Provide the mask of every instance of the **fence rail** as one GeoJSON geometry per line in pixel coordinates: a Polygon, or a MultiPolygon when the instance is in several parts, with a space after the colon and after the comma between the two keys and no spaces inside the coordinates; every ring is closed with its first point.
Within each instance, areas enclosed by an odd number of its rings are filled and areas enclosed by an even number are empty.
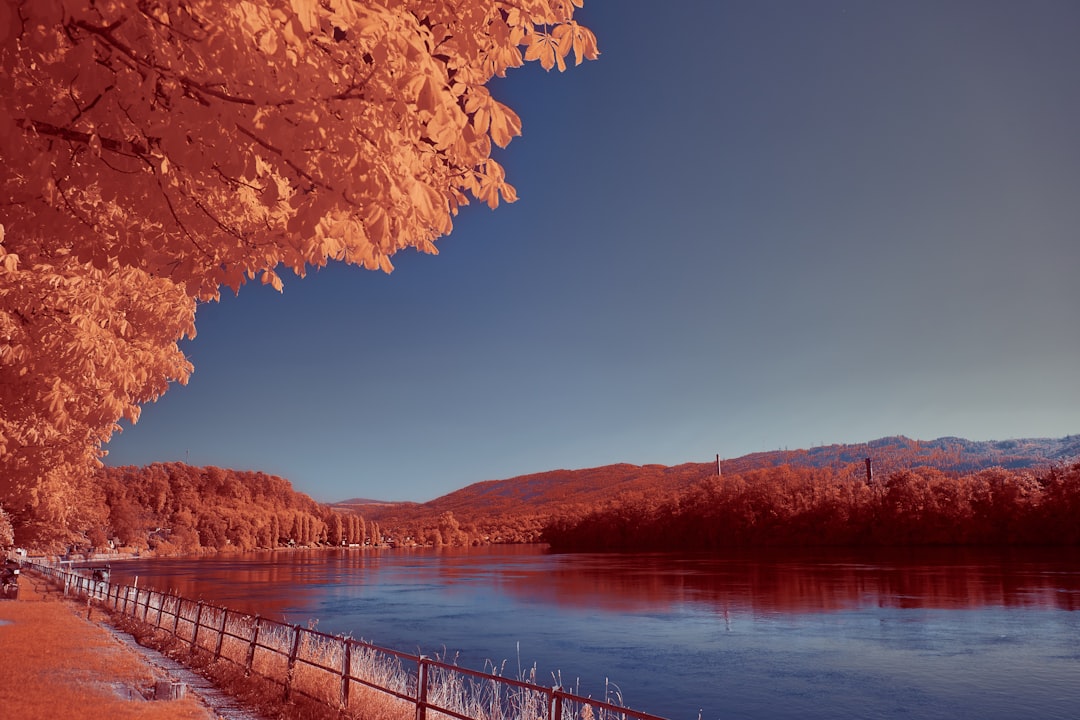
{"type": "Polygon", "coordinates": [[[286,700],[296,693],[338,710],[358,709],[365,701],[364,694],[377,693],[413,707],[415,720],[448,718],[463,720],[666,720],[660,717],[621,706],[607,699],[599,700],[497,674],[472,670],[421,655],[412,655],[347,637],[333,636],[297,625],[285,624],[147,588],[115,584],[50,564],[31,562],[26,565],[64,587],[65,594],[81,597],[164,631],[190,646],[190,651],[210,653],[215,659],[228,661],[281,686],[286,700]]]}

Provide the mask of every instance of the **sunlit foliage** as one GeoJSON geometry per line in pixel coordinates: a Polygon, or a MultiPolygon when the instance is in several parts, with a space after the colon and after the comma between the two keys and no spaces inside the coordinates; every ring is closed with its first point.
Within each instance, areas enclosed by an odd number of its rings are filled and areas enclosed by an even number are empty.
{"type": "Polygon", "coordinates": [[[85,477],[120,418],[138,419],[140,404],[156,399],[173,382],[186,382],[193,369],[176,344],[194,333],[195,302],[213,300],[255,278],[280,290],[282,267],[299,275],[333,260],[390,271],[390,255],[407,247],[434,254],[434,240],[450,231],[457,209],[474,197],[493,208],[516,195],[491,151],[521,133],[519,116],[489,94],[488,80],[533,59],[547,69],[598,56],[594,36],[572,18],[579,0],[105,0],[0,0],[0,386],[0,495],[26,515],[58,529],[70,525],[56,496],[75,475],[85,477]]]}
{"type": "Polygon", "coordinates": [[[7,548],[14,544],[14,532],[10,519],[1,505],[0,507],[0,549],[7,548]]]}
{"type": "Polygon", "coordinates": [[[1076,545],[1080,540],[1080,467],[1079,463],[1039,472],[993,468],[959,476],[926,466],[894,471],[879,481],[867,482],[856,464],[847,470],[783,466],[709,478],[682,492],[643,496],[589,512],[557,518],[544,530],[544,539],[560,550],[592,551],[711,550],[734,547],[849,545],[1002,545],[1035,544],[1076,545]]]}
{"type": "Polygon", "coordinates": [[[259,472],[227,470],[215,467],[193,467],[178,462],[138,467],[104,468],[96,478],[103,504],[102,521],[96,526],[76,528],[82,536],[75,546],[86,551],[125,548],[163,553],[213,551],[239,551],[287,546],[331,544],[334,522],[342,523],[340,515],[293,489],[289,481],[259,472]]]}

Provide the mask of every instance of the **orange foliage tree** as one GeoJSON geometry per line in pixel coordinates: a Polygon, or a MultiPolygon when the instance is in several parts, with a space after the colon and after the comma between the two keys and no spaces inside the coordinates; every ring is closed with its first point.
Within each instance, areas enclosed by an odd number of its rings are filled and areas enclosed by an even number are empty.
{"type": "Polygon", "coordinates": [[[859,476],[857,464],[846,468],[804,468],[785,465],[704,479],[687,490],[640,501],[616,503],[584,514],[555,517],[544,528],[543,539],[558,550],[601,551],[710,550],[733,547],[801,546],[1014,545],[1077,545],[1080,539],[1076,521],[1080,503],[1080,462],[1047,469],[1041,474],[1025,469],[988,468],[968,475],[949,474],[932,467],[907,468],[890,473],[883,481],[868,483],[859,476]]]}
{"type": "Polygon", "coordinates": [[[141,467],[102,468],[94,475],[100,509],[97,528],[75,527],[83,532],[87,540],[79,546],[104,548],[111,538],[119,545],[141,550],[150,549],[162,553],[273,548],[283,544],[311,545],[329,542],[328,529],[334,513],[303,494],[295,491],[287,480],[259,472],[229,470],[213,467],[197,468],[179,462],[141,467]]]}
{"type": "Polygon", "coordinates": [[[491,151],[521,132],[518,115],[490,95],[487,82],[530,59],[549,69],[597,57],[595,37],[572,18],[581,0],[104,0],[0,0],[0,362],[0,494],[33,505],[40,478],[53,472],[86,472],[121,417],[137,420],[139,407],[192,372],[176,343],[194,335],[195,302],[217,299],[223,286],[235,290],[252,278],[280,289],[282,267],[300,275],[333,259],[389,272],[391,254],[409,247],[434,254],[436,238],[449,232],[457,209],[475,197],[493,208],[516,195],[491,151]]]}

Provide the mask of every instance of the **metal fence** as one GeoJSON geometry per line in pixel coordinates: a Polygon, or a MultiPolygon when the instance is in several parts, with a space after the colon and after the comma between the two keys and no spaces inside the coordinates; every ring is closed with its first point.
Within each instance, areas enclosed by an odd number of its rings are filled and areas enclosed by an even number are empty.
{"type": "Polygon", "coordinates": [[[300,694],[336,710],[358,709],[376,693],[415,708],[415,720],[435,720],[448,717],[464,720],[665,720],[657,716],[626,708],[606,697],[602,701],[564,691],[560,686],[546,687],[525,680],[472,670],[421,655],[408,654],[347,637],[329,635],[308,628],[281,623],[147,588],[114,584],[49,564],[33,562],[26,564],[64,588],[65,594],[82,598],[165,631],[194,651],[210,652],[215,660],[226,660],[283,687],[284,699],[300,694]]]}

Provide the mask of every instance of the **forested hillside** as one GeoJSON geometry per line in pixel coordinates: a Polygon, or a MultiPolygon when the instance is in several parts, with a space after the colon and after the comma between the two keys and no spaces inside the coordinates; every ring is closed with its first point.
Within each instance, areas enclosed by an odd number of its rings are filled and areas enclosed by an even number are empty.
{"type": "MultiPolygon", "coordinates": [[[[394,534],[435,540],[440,533],[459,538],[462,527],[471,542],[534,542],[553,537],[552,519],[558,519],[560,529],[590,514],[610,509],[617,514],[646,503],[665,507],[718,475],[717,463],[709,462],[670,466],[618,464],[579,470],[557,470],[477,483],[426,503],[373,503],[357,500],[337,504],[375,519],[394,534]]],[[[865,479],[865,459],[870,456],[876,476],[881,481],[893,474],[920,468],[933,468],[939,475],[952,477],[992,468],[1039,471],[1080,459],[1080,436],[992,441],[971,441],[954,437],[923,441],[895,436],[857,444],[835,444],[807,449],[771,451],[721,459],[720,468],[726,479],[744,475],[752,485],[761,479],[754,472],[779,467],[825,470],[817,475],[865,479]]]]}
{"type": "Polygon", "coordinates": [[[713,465],[688,463],[676,466],[619,464],[580,470],[558,470],[507,479],[477,483],[426,503],[372,503],[356,500],[335,504],[339,508],[350,509],[377,520],[396,535],[414,537],[433,544],[460,544],[466,541],[473,544],[539,542],[541,533],[551,517],[606,506],[612,502],[646,492],[666,492],[686,488],[715,470],[713,465]]]}
{"type": "Polygon", "coordinates": [[[1080,545],[1080,463],[1038,471],[993,468],[958,475],[927,467],[900,470],[869,480],[857,464],[845,470],[784,466],[710,477],[686,491],[665,496],[645,495],[581,515],[558,517],[546,527],[542,538],[558,551],[610,551],[711,550],[734,547],[853,545],[1012,545],[1023,544],[1080,545]]]}
{"type": "Polygon", "coordinates": [[[103,468],[83,489],[82,501],[65,528],[42,527],[40,520],[16,515],[17,541],[42,550],[87,552],[125,549],[131,551],[151,550],[163,554],[215,551],[238,551],[296,545],[363,543],[367,537],[378,537],[378,531],[355,514],[337,512],[294,490],[287,480],[260,472],[231,470],[214,467],[192,467],[179,462],[138,467],[103,468]]]}
{"type": "Polygon", "coordinates": [[[426,503],[391,503],[357,499],[325,506],[294,490],[288,480],[258,472],[192,467],[179,463],[107,468],[81,482],[78,502],[69,505],[63,523],[48,522],[25,510],[11,512],[17,542],[54,550],[126,548],[164,553],[242,550],[300,545],[450,546],[547,541],[560,550],[706,549],[736,545],[846,544],[1077,543],[1080,525],[1080,435],[1063,438],[974,443],[954,437],[922,442],[896,436],[858,445],[834,445],[795,451],[783,450],[706,463],[688,463],[674,466],[618,464],[581,470],[558,470],[472,485],[426,503]],[[865,458],[872,458],[873,478],[867,478],[865,458]]]}

